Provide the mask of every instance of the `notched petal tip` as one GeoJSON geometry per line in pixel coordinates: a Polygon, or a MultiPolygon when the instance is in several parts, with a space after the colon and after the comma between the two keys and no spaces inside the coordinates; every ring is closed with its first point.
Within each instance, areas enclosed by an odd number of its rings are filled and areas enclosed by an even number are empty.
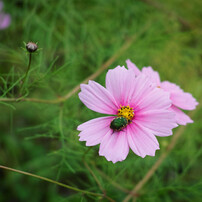
{"type": "Polygon", "coordinates": [[[159,151],[160,149],[159,145],[156,149],[155,151],[154,149],[154,152],[147,156],[155,156],[158,149],[159,151]]]}
{"type": "Polygon", "coordinates": [[[80,88],[82,92],[88,85],[86,84],[80,84],[80,88]]]}
{"type": "Polygon", "coordinates": [[[108,76],[109,76],[111,74],[116,73],[120,71],[126,71],[128,70],[124,67],[126,66],[121,66],[119,65],[113,69],[109,69],[107,72],[106,78],[108,76]],[[109,75],[108,75],[108,74],[109,74],[109,75]]]}
{"type": "Polygon", "coordinates": [[[111,131],[109,131],[105,136],[101,142],[99,150],[99,154],[100,156],[104,156],[108,161],[112,161],[114,163],[125,160],[129,152],[129,147],[127,139],[127,134],[124,132],[120,131],[115,134],[111,131]]]}
{"type": "Polygon", "coordinates": [[[124,161],[125,160],[127,156],[126,156],[123,158],[116,158],[116,159],[108,157],[108,156],[105,155],[107,154],[102,154],[99,150],[99,156],[101,156],[105,157],[106,160],[113,163],[114,164],[118,162],[124,161]]]}
{"type": "Polygon", "coordinates": [[[77,126],[77,130],[80,131],[82,131],[80,127],[80,126],[81,125],[77,126]]]}
{"type": "Polygon", "coordinates": [[[157,139],[151,132],[151,131],[141,126],[136,124],[131,124],[128,130],[128,134],[127,138],[128,138],[129,145],[132,151],[137,155],[143,158],[144,158],[148,155],[149,156],[155,156],[155,154],[156,150],[160,149],[159,146],[158,140],[157,139]]]}

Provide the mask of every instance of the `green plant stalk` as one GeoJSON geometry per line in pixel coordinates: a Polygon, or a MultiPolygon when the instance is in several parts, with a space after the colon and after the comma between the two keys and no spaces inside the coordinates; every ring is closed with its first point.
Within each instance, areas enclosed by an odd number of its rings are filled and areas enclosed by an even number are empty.
{"type": "Polygon", "coordinates": [[[78,188],[67,185],[53,180],[45,177],[39,176],[34,174],[19,170],[8,167],[1,165],[0,164],[0,168],[11,171],[15,172],[29,176],[30,176],[43,180],[48,182],[53,183],[66,188],[69,189],[79,192],[86,194],[92,195],[95,196],[103,197],[107,198],[109,197],[102,195],[104,194],[95,193],[79,189],[78,188]]]}
{"type": "Polygon", "coordinates": [[[20,90],[20,94],[24,93],[23,92],[24,85],[26,81],[28,75],[31,65],[32,53],[29,53],[29,61],[26,73],[25,72],[25,76],[22,82],[22,85],[20,90]]]}
{"type": "Polygon", "coordinates": [[[64,102],[67,100],[79,91],[81,83],[86,83],[90,80],[94,80],[96,78],[105,70],[115,61],[127,50],[128,50],[133,43],[143,34],[147,31],[151,24],[150,22],[148,23],[147,23],[139,33],[133,35],[128,39],[125,42],[114,54],[99,68],[98,68],[96,72],[95,72],[89,76],[84,80],[79,84],[75,86],[72,90],[63,96],[61,97],[49,100],[36,98],[22,98],[24,97],[18,98],[0,98],[0,101],[5,102],[12,102],[23,101],[40,103],[49,104],[56,104],[64,102]]]}
{"type": "Polygon", "coordinates": [[[95,180],[98,185],[100,189],[103,193],[104,195],[106,191],[104,189],[101,184],[99,180],[96,176],[92,169],[90,168],[88,164],[85,160],[85,158],[87,154],[92,148],[91,146],[84,154],[82,159],[85,166],[91,174],[95,180]]]}

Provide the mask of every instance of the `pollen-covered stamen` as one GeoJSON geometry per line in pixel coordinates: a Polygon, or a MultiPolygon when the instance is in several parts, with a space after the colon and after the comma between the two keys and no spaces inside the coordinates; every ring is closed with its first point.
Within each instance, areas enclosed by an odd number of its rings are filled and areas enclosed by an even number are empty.
{"type": "Polygon", "coordinates": [[[134,116],[134,111],[132,107],[128,106],[121,106],[121,105],[119,106],[122,108],[118,109],[118,117],[124,117],[130,122],[134,116]]]}

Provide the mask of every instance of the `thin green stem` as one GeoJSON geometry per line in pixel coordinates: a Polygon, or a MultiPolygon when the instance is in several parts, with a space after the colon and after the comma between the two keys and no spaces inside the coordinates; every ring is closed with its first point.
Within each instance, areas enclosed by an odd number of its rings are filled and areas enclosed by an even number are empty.
{"type": "Polygon", "coordinates": [[[63,103],[60,107],[59,116],[59,128],[61,139],[62,145],[63,150],[65,146],[64,138],[63,125],[63,103]]]}
{"type": "Polygon", "coordinates": [[[97,170],[102,177],[106,179],[104,180],[106,180],[112,185],[116,188],[123,192],[128,193],[130,193],[130,191],[126,189],[119,184],[113,180],[107,175],[99,169],[96,167],[95,161],[91,161],[90,164],[91,162],[91,166],[93,166],[93,168],[97,170]]]}
{"type": "Polygon", "coordinates": [[[31,65],[32,53],[29,53],[29,61],[26,73],[25,72],[25,76],[22,82],[21,89],[20,90],[20,94],[24,93],[23,92],[24,85],[26,81],[28,75],[31,65]]]}
{"type": "Polygon", "coordinates": [[[83,161],[85,166],[91,174],[95,180],[98,185],[100,189],[103,193],[105,196],[106,192],[102,186],[99,180],[93,171],[89,166],[85,159],[85,158],[87,154],[92,148],[91,146],[84,154],[83,157],[83,161]]]}
{"type": "Polygon", "coordinates": [[[99,180],[93,171],[89,166],[87,162],[86,163],[85,158],[87,154],[92,148],[91,146],[89,149],[88,147],[88,150],[84,153],[82,158],[85,166],[91,174],[93,178],[94,178],[100,189],[103,193],[103,197],[107,198],[109,201],[114,202],[116,202],[114,200],[106,195],[106,192],[102,186],[99,180]]]}
{"type": "Polygon", "coordinates": [[[61,103],[59,111],[59,122],[58,122],[60,137],[61,142],[62,146],[61,144],[62,154],[62,159],[60,163],[61,167],[60,167],[58,172],[57,173],[57,178],[56,178],[58,181],[60,174],[62,165],[64,164],[73,172],[75,172],[71,165],[66,161],[65,148],[65,139],[63,127],[63,103],[61,103]]]}
{"type": "MultiPolygon", "coordinates": [[[[98,68],[96,72],[92,74],[80,83],[87,83],[89,79],[90,80],[94,80],[96,78],[105,70],[115,61],[127,50],[128,50],[133,43],[148,29],[151,24],[151,22],[148,22],[143,28],[140,32],[133,35],[129,38],[127,39],[123,45],[118,51],[114,53],[114,55],[110,58],[99,68],[98,68]]],[[[67,100],[79,91],[80,87],[80,84],[78,84],[69,92],[63,96],[53,99],[49,100],[36,98],[23,98],[25,97],[17,98],[0,98],[0,101],[5,102],[14,102],[21,101],[32,102],[48,104],[56,104],[64,102],[67,100]]]]}
{"type": "Polygon", "coordinates": [[[103,195],[104,194],[95,193],[88,191],[82,190],[75,187],[74,187],[61,183],[48,178],[40,176],[30,173],[15,169],[1,165],[0,164],[0,168],[11,171],[15,172],[29,176],[37,178],[51,183],[57,184],[59,186],[65,187],[65,188],[73,190],[79,192],[86,194],[100,197],[104,197],[109,198],[103,195]]]}

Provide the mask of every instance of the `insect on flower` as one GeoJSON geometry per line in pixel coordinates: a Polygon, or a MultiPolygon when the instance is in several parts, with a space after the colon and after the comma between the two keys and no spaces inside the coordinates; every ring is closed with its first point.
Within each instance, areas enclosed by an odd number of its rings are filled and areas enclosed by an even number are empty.
{"type": "Polygon", "coordinates": [[[121,106],[121,109],[118,110],[118,117],[113,120],[110,125],[110,128],[114,130],[115,131],[119,131],[126,127],[131,121],[134,115],[134,110],[128,106],[121,106]]]}
{"type": "Polygon", "coordinates": [[[119,117],[115,118],[112,122],[111,121],[110,128],[115,131],[119,131],[124,128],[128,125],[128,120],[124,117],[119,117]]]}
{"type": "Polygon", "coordinates": [[[169,93],[164,92],[162,89],[154,87],[149,79],[144,74],[134,78],[134,72],[123,67],[118,66],[114,69],[108,71],[106,77],[106,88],[93,81],[89,81],[89,84],[81,84],[81,91],[79,95],[80,100],[91,110],[104,114],[109,114],[106,116],[90,120],[78,126],[80,141],[86,141],[86,146],[91,146],[100,144],[99,153],[100,156],[104,156],[107,160],[115,163],[118,161],[122,161],[127,157],[130,147],[134,153],[144,158],[147,155],[154,156],[157,149],[159,149],[159,144],[155,136],[168,136],[172,134],[172,129],[177,126],[174,116],[174,113],[167,109],[171,106],[171,102],[169,98],[169,93]]]}

